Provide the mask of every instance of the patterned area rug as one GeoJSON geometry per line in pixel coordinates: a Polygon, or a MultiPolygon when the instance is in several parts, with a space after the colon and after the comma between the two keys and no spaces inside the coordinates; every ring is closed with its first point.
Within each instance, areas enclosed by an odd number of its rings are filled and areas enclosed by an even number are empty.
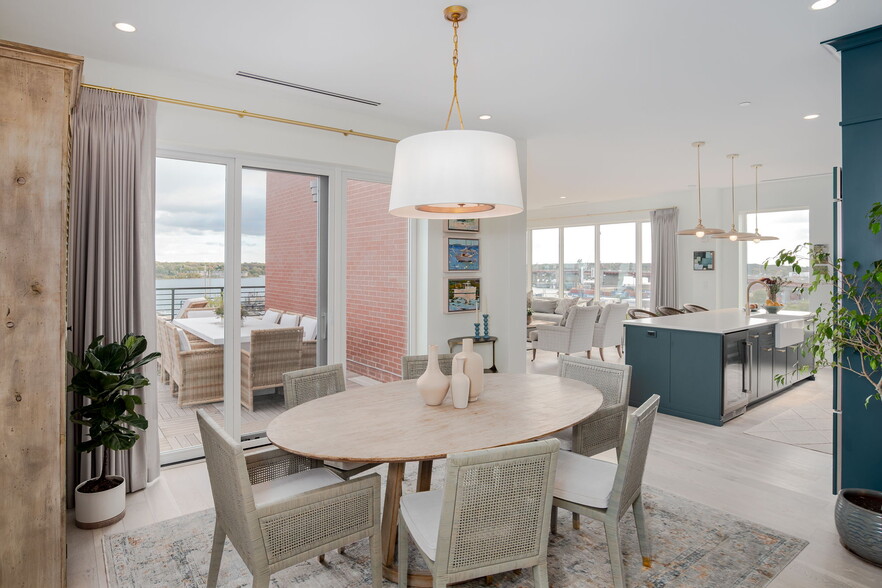
{"type": "Polygon", "coordinates": [[[788,444],[832,455],[833,429],[833,420],[830,409],[831,401],[827,395],[819,396],[804,404],[787,410],[744,431],[744,433],[750,435],[788,444]]]}
{"type": "MultiPolygon", "coordinates": [[[[644,500],[653,545],[654,561],[652,568],[642,568],[633,517],[629,512],[620,523],[628,586],[664,587],[764,587],[806,546],[807,542],[651,487],[645,487],[644,500]]],[[[110,587],[201,587],[206,585],[214,517],[214,510],[206,510],[104,538],[105,556],[110,587]]],[[[549,546],[549,580],[555,588],[612,586],[607,548],[602,524],[582,518],[582,528],[578,532],[572,529],[570,513],[559,510],[558,535],[551,535],[549,546]]],[[[370,585],[369,549],[367,539],[346,548],[345,553],[328,552],[324,566],[316,558],[278,573],[272,577],[271,586],[312,586],[324,588],[346,588],[370,585]]],[[[221,566],[219,585],[226,588],[251,586],[251,575],[228,540],[221,566]]],[[[494,587],[511,588],[533,585],[530,570],[494,575],[494,587]]],[[[433,489],[441,486],[444,473],[442,462],[434,467],[433,489]]],[[[409,466],[405,492],[412,491],[414,475],[409,466]]],[[[424,568],[412,548],[411,568],[424,568]]],[[[487,586],[482,579],[459,585],[475,588],[487,586]]]]}

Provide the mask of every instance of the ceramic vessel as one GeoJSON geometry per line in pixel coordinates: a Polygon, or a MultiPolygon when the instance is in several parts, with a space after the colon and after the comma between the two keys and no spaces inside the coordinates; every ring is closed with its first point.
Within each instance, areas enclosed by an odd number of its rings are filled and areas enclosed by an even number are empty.
{"type": "Polygon", "coordinates": [[[87,480],[78,485],[75,490],[75,523],[78,528],[93,529],[111,525],[124,517],[126,508],[125,495],[126,486],[124,478],[120,476],[107,476],[112,480],[119,480],[119,484],[113,488],[101,492],[87,493],[81,492],[81,487],[89,481],[87,480]]]}
{"type": "Polygon", "coordinates": [[[835,523],[842,545],[851,552],[876,565],[882,566],[882,512],[878,512],[882,506],[882,492],[860,489],[842,489],[838,494],[835,509],[835,523]]]}
{"type": "Polygon", "coordinates": [[[474,401],[478,399],[483,390],[484,361],[482,356],[473,350],[474,341],[470,338],[466,338],[462,340],[462,350],[454,356],[454,360],[461,357],[464,361],[464,373],[468,378],[470,383],[469,392],[469,401],[474,401]]]}
{"type": "Polygon", "coordinates": [[[446,396],[450,385],[450,377],[443,374],[440,369],[438,361],[438,347],[430,344],[429,349],[427,370],[417,379],[417,388],[426,404],[430,406],[436,406],[441,404],[446,396]]]}
{"type": "Polygon", "coordinates": [[[469,395],[470,381],[463,371],[465,360],[457,354],[453,361],[453,373],[451,377],[451,382],[450,387],[453,404],[455,408],[467,408],[469,401],[469,395]]]}

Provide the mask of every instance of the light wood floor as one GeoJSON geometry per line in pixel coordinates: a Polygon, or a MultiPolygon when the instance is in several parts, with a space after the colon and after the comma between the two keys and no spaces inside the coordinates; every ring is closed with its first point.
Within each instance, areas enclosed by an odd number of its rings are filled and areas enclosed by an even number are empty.
{"type": "MultiPolygon", "coordinates": [[[[882,570],[853,557],[839,545],[833,519],[834,496],[831,492],[831,455],[744,434],[744,430],[792,407],[831,393],[830,373],[820,374],[817,381],[804,383],[718,428],[664,415],[658,415],[644,479],[646,483],[809,541],[809,546],[770,584],[775,588],[842,588],[882,586],[882,570]]],[[[211,507],[210,490],[204,463],[164,468],[162,475],[145,490],[127,496],[127,516],[113,527],[91,531],[78,530],[72,523],[72,511],[68,513],[68,582],[71,587],[107,586],[102,543],[103,535],[135,528],[211,507]]],[[[556,373],[555,353],[539,352],[535,362],[528,362],[528,370],[538,373],[556,373]]],[[[611,348],[606,359],[619,361],[611,348]]],[[[316,577],[315,586],[322,586],[321,578],[316,577]]]]}

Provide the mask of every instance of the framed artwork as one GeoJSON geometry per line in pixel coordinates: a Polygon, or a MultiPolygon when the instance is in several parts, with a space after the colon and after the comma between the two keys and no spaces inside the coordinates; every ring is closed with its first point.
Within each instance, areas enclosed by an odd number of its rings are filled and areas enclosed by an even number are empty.
{"type": "Polygon", "coordinates": [[[475,312],[478,307],[480,295],[481,295],[480,288],[481,279],[477,277],[471,277],[467,279],[453,278],[446,279],[447,288],[446,307],[446,313],[475,312]]]}
{"type": "Polygon", "coordinates": [[[472,271],[478,271],[480,268],[480,246],[479,239],[465,238],[459,238],[447,237],[447,272],[472,271]]]}
{"type": "Polygon", "coordinates": [[[695,251],[693,254],[693,269],[696,271],[711,271],[715,269],[714,265],[715,253],[714,251],[695,251]]]}
{"type": "Polygon", "coordinates": [[[480,219],[448,219],[447,224],[447,231],[456,232],[464,232],[479,233],[480,219]]]}

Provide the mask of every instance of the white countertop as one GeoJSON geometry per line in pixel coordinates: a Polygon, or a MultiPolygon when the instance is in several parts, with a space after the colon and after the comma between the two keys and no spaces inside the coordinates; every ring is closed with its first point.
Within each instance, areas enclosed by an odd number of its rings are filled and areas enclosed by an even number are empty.
{"type": "Polygon", "coordinates": [[[627,325],[636,325],[668,329],[724,334],[761,326],[797,320],[806,320],[812,313],[800,311],[781,311],[777,314],[769,314],[762,310],[752,314],[748,320],[743,309],[730,308],[730,309],[715,310],[671,316],[662,316],[658,317],[623,321],[627,325]]]}

